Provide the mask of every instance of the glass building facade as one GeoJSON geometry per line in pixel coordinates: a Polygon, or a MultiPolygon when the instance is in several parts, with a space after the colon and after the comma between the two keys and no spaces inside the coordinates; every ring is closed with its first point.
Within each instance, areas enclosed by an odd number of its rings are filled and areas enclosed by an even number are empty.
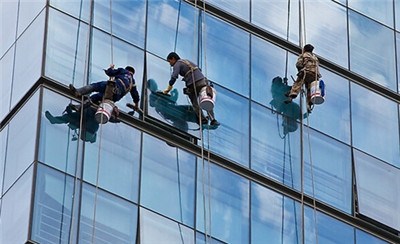
{"type": "Polygon", "coordinates": [[[1,0],[1,31],[0,64],[1,68],[0,115],[0,243],[254,243],[400,243],[400,0],[370,1],[366,0],[117,0],[1,0]],[[116,123],[99,124],[94,121],[95,106],[80,113],[68,111],[68,105],[82,103],[69,93],[68,84],[80,86],[108,79],[103,70],[111,64],[136,67],[135,80],[141,97],[140,106],[144,113],[134,113],[124,104],[132,102],[128,95],[117,103],[121,113],[116,123]],[[167,86],[171,71],[165,56],[172,51],[197,63],[217,91],[215,114],[221,125],[215,130],[201,130],[193,117],[189,100],[182,92],[183,82],[177,81],[167,100],[156,93],[167,86]],[[295,64],[304,43],[312,43],[320,62],[320,71],[326,86],[325,102],[307,115],[302,94],[290,104],[284,104],[285,94],[297,72],[295,64]]]}

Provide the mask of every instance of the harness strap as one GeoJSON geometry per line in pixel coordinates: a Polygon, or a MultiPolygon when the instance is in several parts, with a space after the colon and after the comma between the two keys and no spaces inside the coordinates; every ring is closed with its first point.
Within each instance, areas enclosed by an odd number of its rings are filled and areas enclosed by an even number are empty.
{"type": "Polygon", "coordinates": [[[184,77],[185,77],[189,74],[195,70],[199,69],[198,67],[191,64],[188,60],[181,59],[177,60],[180,61],[187,65],[190,69],[189,71],[185,73],[184,77]]]}

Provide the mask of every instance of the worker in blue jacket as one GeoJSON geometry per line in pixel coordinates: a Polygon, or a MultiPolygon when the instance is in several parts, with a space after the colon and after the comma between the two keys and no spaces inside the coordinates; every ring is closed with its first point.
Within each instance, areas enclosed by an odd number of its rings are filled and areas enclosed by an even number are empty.
{"type": "Polygon", "coordinates": [[[139,106],[138,104],[140,99],[138,91],[133,76],[135,72],[134,68],[130,66],[123,68],[114,69],[113,63],[107,70],[104,70],[107,76],[116,78],[113,80],[96,82],[86,86],[79,88],[75,88],[72,84],[68,85],[72,93],[77,97],[95,92],[98,92],[90,96],[91,101],[97,104],[101,102],[103,98],[113,100],[111,101],[116,102],[121,99],[129,92],[133,100],[134,104],[134,109],[138,110],[139,106]],[[107,86],[111,86],[113,88],[106,89],[107,86]]]}
{"type": "MultiPolygon", "coordinates": [[[[172,52],[167,55],[167,60],[173,68],[170,80],[169,80],[167,89],[162,92],[167,95],[172,89],[174,84],[179,76],[182,76],[186,86],[186,89],[184,89],[184,93],[189,96],[194,110],[198,117],[200,113],[202,124],[204,125],[208,124],[208,119],[204,115],[202,111],[199,106],[198,96],[202,88],[208,85],[208,81],[197,66],[189,60],[181,59],[177,53],[172,52]]],[[[218,126],[219,122],[215,118],[213,109],[208,112],[211,120],[210,125],[213,126],[218,126]]]]}

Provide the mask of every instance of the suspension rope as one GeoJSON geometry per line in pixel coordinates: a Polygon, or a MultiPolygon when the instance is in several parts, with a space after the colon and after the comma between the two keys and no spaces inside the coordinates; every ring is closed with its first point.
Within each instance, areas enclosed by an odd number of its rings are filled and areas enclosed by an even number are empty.
{"type": "Polygon", "coordinates": [[[316,243],[318,244],[318,231],[317,220],[316,213],[317,215],[316,204],[315,188],[314,177],[314,167],[312,159],[311,145],[310,132],[309,120],[309,116],[307,116],[307,136],[309,152],[309,156],[311,172],[312,191],[313,201],[313,208],[314,212],[313,216],[314,216],[315,229],[316,229],[315,233],[316,243]]]}
{"type": "MultiPolygon", "coordinates": [[[[67,136],[67,143],[66,156],[64,172],[67,172],[68,167],[69,155],[70,141],[71,131],[69,128],[67,136]]],[[[61,211],[61,216],[60,227],[59,239],[61,243],[62,241],[62,233],[64,218],[64,210],[65,208],[63,207],[61,211]]],[[[67,179],[67,174],[64,174],[64,181],[62,202],[63,206],[64,206],[66,197],[67,179]]]]}
{"type": "MultiPolygon", "coordinates": [[[[317,244],[318,244],[318,231],[317,212],[316,203],[314,175],[314,166],[312,160],[312,150],[311,146],[310,135],[309,116],[307,116],[307,136],[309,152],[310,167],[311,173],[312,190],[313,206],[313,217],[315,229],[315,239],[317,244]]],[[[305,44],[307,40],[306,30],[305,26],[306,10],[305,2],[306,1],[302,0],[302,4],[300,5],[300,9],[302,6],[301,16],[299,17],[303,20],[301,22],[300,20],[302,30],[301,41],[301,46],[302,48],[305,44]]],[[[309,90],[310,89],[306,88],[306,92],[305,94],[303,93],[306,103],[307,112],[309,113],[309,109],[311,109],[307,98],[309,90]]],[[[319,71],[318,70],[318,65],[317,63],[316,68],[315,80],[317,80],[319,71]]],[[[304,158],[302,155],[302,159],[303,169],[304,171],[304,158]]],[[[303,173],[302,181],[304,181],[304,179],[305,175],[303,173]]],[[[304,135],[302,130],[301,139],[304,135]]],[[[305,86],[309,86],[311,84],[305,84],[305,86]]],[[[302,194],[304,195],[304,185],[302,194]]],[[[301,124],[303,128],[303,120],[301,124]]],[[[302,147],[302,154],[304,153],[302,147]]],[[[302,110],[303,106],[301,106],[302,110]]],[[[304,230],[304,226],[303,224],[303,228],[304,230]]]]}
{"type": "MultiPolygon", "coordinates": [[[[207,158],[208,180],[208,202],[209,216],[208,214],[209,228],[210,231],[209,236],[209,240],[211,244],[212,240],[212,221],[211,196],[211,178],[210,147],[210,130],[207,130],[207,158]]],[[[206,18],[207,13],[206,4],[206,0],[203,0],[203,12],[202,19],[203,17],[202,26],[202,34],[203,42],[202,40],[203,45],[204,55],[204,63],[205,77],[208,77],[207,60],[207,45],[206,18]]],[[[209,117],[211,121],[215,119],[211,114],[207,111],[209,117]]],[[[207,80],[207,85],[209,85],[208,82],[207,80]]]]}
{"type": "Polygon", "coordinates": [[[182,231],[181,224],[182,222],[183,224],[183,217],[182,204],[181,187],[180,173],[179,158],[179,154],[178,147],[176,147],[176,156],[178,180],[178,189],[179,199],[180,221],[181,223],[178,223],[178,225],[180,236],[182,243],[184,243],[184,239],[182,231]]]}
{"type": "MultiPolygon", "coordinates": [[[[211,228],[208,227],[207,220],[207,215],[206,196],[207,192],[205,188],[205,176],[206,168],[205,170],[204,148],[204,138],[203,134],[202,115],[202,110],[200,106],[199,102],[197,102],[199,109],[198,116],[200,128],[201,151],[202,171],[202,181],[203,203],[203,214],[204,226],[205,242],[206,244],[210,242],[208,242],[209,236],[211,237],[211,228]],[[209,235],[208,233],[208,228],[210,233],[209,235]]],[[[194,21],[195,25],[196,25],[194,29],[194,36],[193,41],[196,42],[198,31],[201,30],[199,27],[200,22],[196,20],[196,12],[194,15],[195,20],[194,21]]],[[[194,77],[194,73],[192,70],[192,78],[194,91],[196,99],[198,98],[198,92],[195,83],[194,77]]],[[[195,0],[194,4],[194,8],[197,13],[198,5],[197,0],[195,0]]],[[[205,74],[205,78],[204,78],[208,83],[206,76],[206,72],[205,74]]],[[[203,1],[204,11],[205,9],[205,4],[203,1]]],[[[211,212],[209,209],[209,214],[210,216],[211,212]]],[[[194,53],[196,53],[196,50],[193,50],[194,53]]],[[[201,11],[199,11],[199,14],[201,14],[201,11]]],[[[195,48],[195,45],[193,45],[193,48],[195,48]]],[[[210,175],[207,176],[210,178],[210,175]]],[[[204,25],[204,23],[200,24],[204,25]]],[[[204,50],[204,46],[202,49],[204,50]]],[[[204,33],[201,34],[204,35],[204,33]]],[[[202,44],[203,46],[203,41],[202,44]]]]}
{"type": "MultiPolygon", "coordinates": [[[[81,100],[80,116],[79,129],[80,127],[77,143],[77,152],[75,160],[74,178],[74,182],[72,199],[71,214],[70,227],[68,241],[71,244],[75,243],[73,239],[72,233],[74,233],[75,208],[75,202],[80,199],[76,199],[76,194],[78,178],[78,167],[80,142],[80,138],[82,138],[83,118],[84,113],[83,112],[83,108],[84,98],[82,95],[81,100]]],[[[90,1],[90,10],[88,30],[86,48],[85,53],[85,57],[84,76],[87,82],[89,75],[89,59],[90,47],[91,29],[93,18],[93,1],[90,1]]],[[[82,12],[83,6],[83,1],[81,1],[80,6],[79,18],[78,27],[78,31],[77,35],[81,32],[79,32],[81,21],[82,12]]],[[[75,69],[76,65],[74,63],[74,69],[73,82],[75,75],[75,69]]],[[[77,52],[78,45],[76,45],[76,56],[77,52]]],[[[82,174],[82,169],[79,173],[82,174]]],[[[83,168],[81,162],[81,169],[83,168]]],[[[79,36],[77,38],[78,41],[79,36]]]]}
{"type": "Polygon", "coordinates": [[[179,1],[178,9],[178,13],[176,27],[175,35],[174,48],[174,52],[176,52],[176,51],[178,36],[179,29],[180,17],[181,10],[182,0],[179,1]]]}
{"type": "MultiPolygon", "coordinates": [[[[96,243],[94,242],[96,227],[96,218],[97,202],[99,183],[99,178],[101,158],[102,137],[103,133],[103,122],[104,116],[101,116],[100,127],[100,133],[98,149],[97,162],[96,178],[95,189],[94,203],[93,214],[93,221],[92,226],[93,224],[92,233],[92,243],[96,243]]],[[[112,7],[112,0],[109,0],[109,4],[110,34],[110,42],[111,60],[111,64],[114,65],[114,61],[113,42],[113,34],[112,7]]],[[[102,105],[99,106],[103,106],[105,100],[104,95],[105,97],[105,92],[102,98],[102,105]]]]}

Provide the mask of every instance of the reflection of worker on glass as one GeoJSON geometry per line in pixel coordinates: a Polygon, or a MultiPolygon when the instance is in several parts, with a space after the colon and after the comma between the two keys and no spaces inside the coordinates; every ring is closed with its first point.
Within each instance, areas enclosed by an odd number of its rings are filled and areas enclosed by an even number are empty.
{"type": "Polygon", "coordinates": [[[282,124],[283,128],[283,132],[286,136],[287,133],[296,131],[298,127],[297,119],[300,119],[301,113],[300,106],[296,103],[290,102],[292,103],[286,103],[287,99],[286,94],[291,90],[291,86],[287,86],[287,78],[283,79],[278,76],[272,80],[271,87],[272,99],[269,104],[279,113],[283,115],[283,120],[282,124]]]}
{"type": "MultiPolygon", "coordinates": [[[[97,82],[91,84],[80,88],[75,88],[72,84],[68,85],[72,93],[77,97],[89,94],[93,92],[98,92],[91,95],[90,99],[93,103],[98,104],[104,99],[112,100],[112,102],[116,102],[123,98],[127,93],[130,93],[134,103],[135,110],[138,110],[139,95],[136,86],[133,76],[135,72],[134,68],[130,66],[123,68],[114,69],[113,63],[107,70],[104,70],[106,75],[110,77],[110,80],[97,82]],[[115,79],[111,79],[112,76],[115,79]]],[[[118,111],[115,111],[117,114],[118,116],[118,111]]]]}
{"type": "MultiPolygon", "coordinates": [[[[207,80],[204,76],[201,71],[195,64],[188,60],[181,59],[177,53],[172,52],[167,56],[167,60],[173,69],[168,85],[167,89],[163,90],[164,94],[168,94],[172,89],[175,82],[178,79],[179,75],[182,76],[186,86],[184,93],[189,96],[190,99],[197,116],[201,115],[201,124],[204,125],[208,124],[208,119],[204,115],[199,105],[198,96],[199,98],[200,91],[204,88],[212,89],[208,84],[207,80]]],[[[213,126],[218,126],[219,122],[215,118],[213,109],[208,110],[208,114],[211,120],[210,125],[213,126]]]]}
{"type": "Polygon", "coordinates": [[[149,103],[150,107],[154,107],[156,112],[164,119],[171,122],[173,126],[183,131],[188,131],[188,122],[198,123],[197,117],[191,105],[177,105],[176,101],[177,101],[179,94],[177,90],[173,89],[168,97],[159,91],[158,90],[158,85],[154,79],[149,79],[147,82],[147,87],[150,91],[149,98],[149,103]]]}
{"type": "MultiPolygon", "coordinates": [[[[51,124],[67,124],[69,128],[75,132],[73,140],[76,140],[76,134],[79,134],[75,131],[80,128],[81,119],[81,115],[80,106],[69,104],[61,116],[54,116],[48,111],[45,112],[45,115],[51,124]],[[79,109],[76,111],[73,109],[79,109]]],[[[96,142],[97,132],[99,128],[99,124],[95,118],[96,109],[89,107],[85,108],[83,112],[82,127],[81,134],[81,138],[83,141],[87,141],[92,143],[96,142]]],[[[115,117],[111,117],[110,122],[114,123],[118,122],[115,117]]]]}
{"type": "MultiPolygon", "coordinates": [[[[308,44],[303,47],[302,54],[299,55],[296,63],[296,67],[298,71],[297,78],[292,87],[290,92],[288,93],[289,99],[285,102],[289,103],[295,98],[296,98],[301,89],[301,88],[304,83],[307,87],[307,94],[311,94],[309,89],[310,85],[313,81],[318,80],[321,76],[318,68],[319,64],[319,60],[313,52],[314,48],[311,44],[308,44]]],[[[312,104],[308,95],[307,98],[307,105],[309,111],[312,104]]]]}

